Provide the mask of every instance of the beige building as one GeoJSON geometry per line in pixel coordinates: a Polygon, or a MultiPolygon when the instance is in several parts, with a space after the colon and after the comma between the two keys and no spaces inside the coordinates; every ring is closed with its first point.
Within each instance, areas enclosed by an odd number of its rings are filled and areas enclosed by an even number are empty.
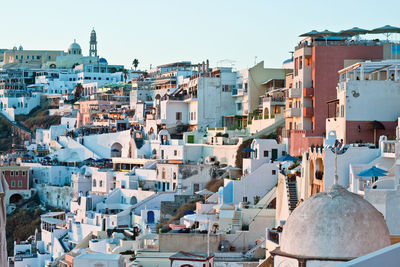
{"type": "Polygon", "coordinates": [[[12,50],[5,51],[3,55],[3,68],[10,68],[19,66],[23,66],[40,68],[44,66],[53,67],[55,68],[56,59],[58,56],[62,56],[66,54],[63,50],[23,50],[21,45],[18,50],[15,46],[12,50]]]}

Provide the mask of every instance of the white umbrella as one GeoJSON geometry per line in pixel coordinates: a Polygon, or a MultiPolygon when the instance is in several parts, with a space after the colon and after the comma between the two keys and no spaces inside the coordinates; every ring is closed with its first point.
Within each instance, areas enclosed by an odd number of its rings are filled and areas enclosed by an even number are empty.
{"type": "Polygon", "coordinates": [[[8,185],[5,179],[1,173],[0,176],[0,267],[8,267],[7,260],[6,238],[5,228],[6,230],[6,213],[5,196],[6,192],[8,189],[8,185]]]}

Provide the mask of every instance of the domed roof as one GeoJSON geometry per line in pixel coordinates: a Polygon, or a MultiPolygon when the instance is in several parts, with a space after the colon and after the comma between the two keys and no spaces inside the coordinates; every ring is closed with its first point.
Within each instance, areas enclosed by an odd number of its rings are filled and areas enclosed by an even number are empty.
{"type": "Polygon", "coordinates": [[[368,202],[358,195],[352,193],[338,185],[333,185],[328,191],[317,194],[304,201],[301,205],[297,207],[289,217],[283,228],[280,250],[285,253],[298,256],[320,258],[325,258],[344,259],[355,258],[390,245],[389,231],[382,215],[368,202]]]}
{"type": "Polygon", "coordinates": [[[74,43],[73,43],[70,45],[68,50],[71,51],[69,50],[79,49],[80,51],[81,48],[79,44],[75,42],[75,41],[74,39],[74,43]]]}
{"type": "Polygon", "coordinates": [[[293,62],[293,58],[289,58],[289,59],[284,60],[282,64],[284,64],[288,63],[293,62]]]}
{"type": "Polygon", "coordinates": [[[101,63],[107,63],[107,60],[104,58],[100,58],[99,61],[101,63]]]}

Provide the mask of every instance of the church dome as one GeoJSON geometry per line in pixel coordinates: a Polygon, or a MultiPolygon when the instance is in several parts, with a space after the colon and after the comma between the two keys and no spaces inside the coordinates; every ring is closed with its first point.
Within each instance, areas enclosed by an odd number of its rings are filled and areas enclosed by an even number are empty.
{"type": "Polygon", "coordinates": [[[99,61],[101,63],[107,63],[107,60],[104,58],[100,58],[99,61]]]}
{"type": "Polygon", "coordinates": [[[80,51],[81,48],[79,44],[75,42],[70,45],[68,50],[79,49],[80,51]]]}
{"type": "Polygon", "coordinates": [[[334,185],[327,191],[317,194],[311,197],[298,206],[289,217],[283,228],[280,250],[285,253],[298,256],[318,258],[347,259],[355,258],[369,253],[390,245],[390,240],[388,228],[383,217],[375,207],[358,195],[352,193],[338,185],[334,185]]]}
{"type": "Polygon", "coordinates": [[[76,54],[80,55],[81,53],[81,48],[79,44],[74,40],[74,43],[71,44],[68,49],[68,53],[71,54],[76,54]]]}

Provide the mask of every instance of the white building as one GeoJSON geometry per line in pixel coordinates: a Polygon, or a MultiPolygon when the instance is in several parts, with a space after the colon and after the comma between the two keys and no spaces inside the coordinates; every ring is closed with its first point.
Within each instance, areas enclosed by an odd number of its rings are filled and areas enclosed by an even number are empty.
{"type": "Polygon", "coordinates": [[[400,83],[400,77],[399,72],[400,64],[400,60],[387,60],[375,62],[360,62],[352,65],[339,71],[340,79],[337,88],[337,99],[328,102],[328,117],[326,120],[326,133],[332,130],[336,131],[338,140],[343,139],[345,143],[354,143],[360,140],[364,142],[376,143],[378,135],[386,135],[395,136],[396,121],[400,113],[400,109],[398,103],[400,100],[400,83]],[[369,128],[370,121],[378,121],[381,127],[375,130],[369,128]]]}

